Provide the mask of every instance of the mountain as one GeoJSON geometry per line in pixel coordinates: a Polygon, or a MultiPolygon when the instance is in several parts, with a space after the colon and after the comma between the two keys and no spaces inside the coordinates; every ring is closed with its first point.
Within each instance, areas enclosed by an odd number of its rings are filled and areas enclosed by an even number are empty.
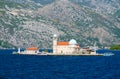
{"type": "Polygon", "coordinates": [[[120,5],[120,1],[118,0],[70,0],[73,2],[79,5],[82,5],[91,9],[93,9],[97,12],[104,13],[104,14],[109,13],[109,14],[114,13],[114,11],[120,8],[119,3],[120,5]]]}
{"type": "Polygon", "coordinates": [[[92,45],[96,42],[97,46],[104,46],[108,45],[119,44],[120,38],[120,33],[119,35],[120,27],[120,1],[118,0],[1,0],[0,3],[0,31],[0,47],[3,48],[23,47],[24,48],[32,46],[36,46],[42,48],[52,48],[52,35],[55,34],[59,35],[59,40],[62,41],[68,41],[73,38],[77,40],[78,44],[80,44],[80,46],[88,46],[92,45]]]}

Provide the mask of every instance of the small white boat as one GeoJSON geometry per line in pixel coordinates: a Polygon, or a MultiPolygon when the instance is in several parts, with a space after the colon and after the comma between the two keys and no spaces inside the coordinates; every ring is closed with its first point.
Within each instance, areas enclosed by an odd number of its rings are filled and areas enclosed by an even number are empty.
{"type": "Polygon", "coordinates": [[[18,52],[14,52],[11,54],[20,54],[18,52]]]}
{"type": "Polygon", "coordinates": [[[107,52],[109,53],[104,53],[103,56],[113,56],[114,54],[115,53],[111,53],[107,52]]]}

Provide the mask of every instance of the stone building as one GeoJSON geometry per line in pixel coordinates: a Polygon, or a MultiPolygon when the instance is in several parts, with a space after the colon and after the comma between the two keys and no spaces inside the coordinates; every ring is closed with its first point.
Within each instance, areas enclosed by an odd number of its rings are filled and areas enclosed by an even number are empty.
{"type": "Polygon", "coordinates": [[[27,49],[21,52],[20,53],[20,48],[18,51],[19,54],[38,54],[39,53],[39,49],[36,47],[28,47],[30,48],[25,48],[27,49]]]}
{"type": "Polygon", "coordinates": [[[73,54],[79,52],[80,46],[77,44],[76,40],[72,39],[68,42],[65,42],[61,41],[63,42],[58,41],[58,39],[57,35],[54,35],[53,38],[53,54],[73,54]]]}

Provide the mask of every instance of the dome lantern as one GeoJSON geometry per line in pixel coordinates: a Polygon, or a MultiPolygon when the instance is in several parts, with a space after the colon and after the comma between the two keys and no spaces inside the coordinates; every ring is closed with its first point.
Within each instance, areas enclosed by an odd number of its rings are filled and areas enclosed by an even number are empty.
{"type": "Polygon", "coordinates": [[[54,33],[53,37],[57,37],[56,33],[55,35],[54,33]]]}

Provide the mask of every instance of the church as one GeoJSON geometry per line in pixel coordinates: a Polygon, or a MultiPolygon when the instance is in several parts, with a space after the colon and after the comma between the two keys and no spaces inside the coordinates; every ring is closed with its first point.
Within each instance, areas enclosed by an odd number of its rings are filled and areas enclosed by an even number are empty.
{"type": "Polygon", "coordinates": [[[66,42],[62,41],[63,42],[59,41],[58,42],[58,38],[57,35],[54,35],[53,38],[53,54],[59,54],[57,55],[62,54],[68,55],[66,54],[70,55],[68,54],[73,54],[79,52],[80,48],[80,46],[78,45],[76,40],[72,39],[70,41],[66,42]]]}

